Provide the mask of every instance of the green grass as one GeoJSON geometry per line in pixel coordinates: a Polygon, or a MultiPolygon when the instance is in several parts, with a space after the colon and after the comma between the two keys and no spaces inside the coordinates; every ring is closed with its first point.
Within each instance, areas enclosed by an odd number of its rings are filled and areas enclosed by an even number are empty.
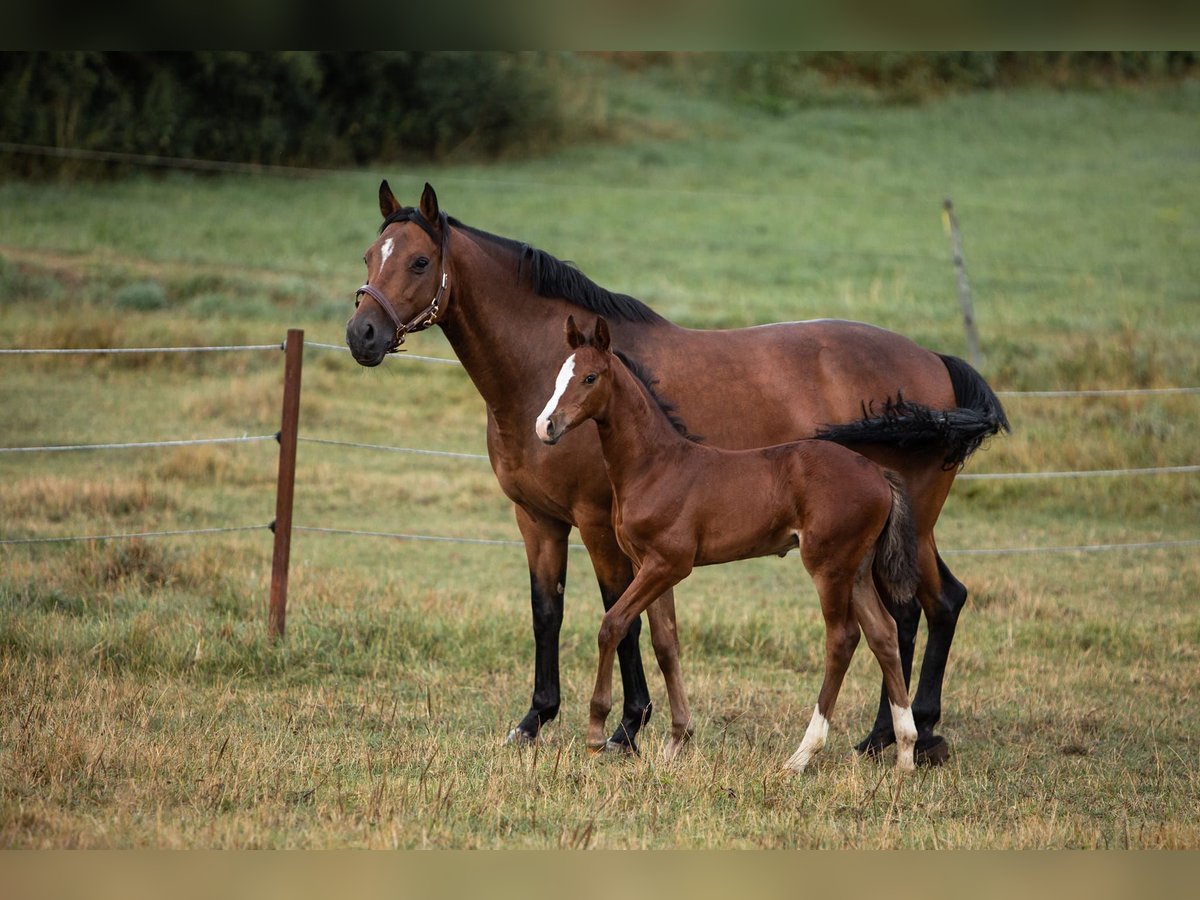
{"type": "MultiPolygon", "coordinates": [[[[264,637],[271,538],[261,532],[93,545],[0,546],[0,842],[6,846],[905,847],[1197,847],[1200,764],[1198,559],[1194,549],[947,559],[972,592],[950,663],[943,728],[954,748],[950,766],[905,778],[849,753],[872,718],[878,682],[874,661],[860,652],[844,688],[828,750],[802,779],[778,772],[802,734],[821,675],[821,627],[813,593],[796,560],[763,560],[699,571],[677,591],[685,670],[699,733],[678,763],[589,758],[581,746],[600,607],[586,554],[572,552],[562,645],[564,709],[535,752],[499,743],[526,708],[532,665],[525,561],[521,549],[295,535],[288,640],[274,647],[264,637]]],[[[429,179],[447,211],[473,225],[538,244],[688,326],[713,327],[828,315],[875,321],[943,351],[965,352],[939,205],[950,194],[959,212],[990,382],[1002,389],[1200,385],[1200,154],[1199,85],[1148,91],[964,95],[917,107],[815,109],[778,118],[721,104],[655,77],[613,79],[608,91],[618,140],[504,165],[406,167],[302,179],[144,175],[113,183],[0,183],[0,346],[65,346],[268,343],[301,326],[310,340],[337,344],[376,224],[375,190],[381,175],[410,203],[429,179]]],[[[0,446],[266,434],[277,430],[282,353],[0,358],[0,446]]],[[[48,536],[266,523],[274,516],[275,444],[0,457],[0,534],[48,536]]],[[[1197,538],[1195,475],[958,484],[938,528],[946,550],[1197,538]]],[[[513,516],[486,464],[306,444],[300,446],[295,520],[305,525],[514,539],[513,516]]],[[[461,370],[400,359],[366,372],[340,352],[306,351],[302,435],[482,453],[484,407],[461,370]]],[[[974,458],[968,471],[1029,471],[1193,464],[1200,437],[1195,396],[1008,400],[1016,431],[974,458]]],[[[651,752],[664,737],[665,695],[652,671],[651,688],[661,705],[645,736],[651,752]]],[[[414,354],[451,355],[437,332],[410,341],[414,354]]]]}

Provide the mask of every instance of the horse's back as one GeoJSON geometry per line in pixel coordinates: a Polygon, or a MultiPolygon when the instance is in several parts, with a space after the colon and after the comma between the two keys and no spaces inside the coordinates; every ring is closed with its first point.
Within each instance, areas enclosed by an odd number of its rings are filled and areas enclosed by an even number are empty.
{"type": "Polygon", "coordinates": [[[947,369],[937,354],[894,332],[863,323],[826,319],[711,331],[668,328],[654,341],[640,341],[661,393],[673,402],[688,428],[712,444],[732,448],[763,446],[809,437],[823,425],[853,421],[861,417],[864,405],[900,395],[933,408],[949,408],[955,405],[954,390],[947,369]]]}

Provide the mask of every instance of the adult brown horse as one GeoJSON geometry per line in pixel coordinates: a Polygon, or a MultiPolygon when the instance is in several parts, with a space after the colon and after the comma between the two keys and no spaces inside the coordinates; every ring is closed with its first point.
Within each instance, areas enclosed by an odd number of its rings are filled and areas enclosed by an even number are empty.
{"type": "MultiPolygon", "coordinates": [[[[595,421],[607,476],[613,488],[613,521],[620,547],[634,563],[635,578],[617,603],[605,615],[598,635],[599,657],[586,745],[594,750],[605,746],[605,722],[612,705],[612,666],[616,645],[639,614],[698,567],[798,550],[817,590],[825,626],[825,674],[807,733],[786,766],[800,773],[825,744],[837,696],[862,631],[882,670],[898,744],[897,767],[912,770],[917,733],[901,667],[896,625],[880,598],[879,588],[896,604],[913,604],[917,583],[916,538],[908,499],[900,476],[829,440],[803,440],[752,450],[727,450],[694,442],[652,389],[652,380],[619,351],[613,352],[607,321],[599,316],[592,335],[585,335],[568,315],[565,335],[572,352],[560,368],[552,394],[535,423],[535,434],[546,444],[555,445],[584,422],[595,421]]],[[[692,721],[678,659],[663,670],[672,714],[671,733],[662,752],[670,760],[692,735],[692,721]]],[[[651,617],[651,631],[659,627],[659,617],[651,617]]]]}
{"type": "MultiPolygon", "coordinates": [[[[574,267],[528,245],[485,232],[446,216],[428,183],[416,208],[402,207],[384,181],[378,193],[383,225],[364,257],[368,275],[346,329],[347,344],[360,365],[377,366],[412,333],[438,324],[487,405],[487,445],[495,474],[514,507],[529,561],[535,649],[534,689],[530,708],[508,739],[529,740],[559,712],[559,653],[569,529],[577,527],[593,563],[606,610],[614,604],[633,579],[631,565],[618,546],[611,520],[612,497],[594,428],[578,429],[552,451],[538,440],[529,425],[550,393],[561,326],[567,314],[582,309],[607,317],[615,346],[656,373],[659,392],[677,405],[679,414],[710,443],[730,449],[760,447],[808,437],[833,422],[827,433],[904,477],[918,529],[919,603],[895,607],[905,681],[910,678],[920,608],[927,614],[929,636],[913,707],[918,732],[917,759],[936,765],[947,758],[947,743],[932,731],[940,718],[943,675],[966,590],[940,559],[932,532],[959,466],[988,435],[1009,427],[1001,405],[978,373],[959,359],[925,350],[904,337],[866,324],[827,320],[710,331],[679,328],[634,298],[602,289],[574,267]],[[899,395],[944,414],[912,422],[889,405],[875,418],[862,419],[865,410],[899,395]]],[[[617,651],[624,690],[623,718],[611,741],[630,748],[651,707],[639,650],[640,620],[635,620],[617,651]]],[[[673,596],[669,591],[647,611],[666,622],[651,638],[660,662],[676,655],[673,596]]],[[[858,749],[874,753],[895,741],[885,689],[874,727],[858,749]]]]}

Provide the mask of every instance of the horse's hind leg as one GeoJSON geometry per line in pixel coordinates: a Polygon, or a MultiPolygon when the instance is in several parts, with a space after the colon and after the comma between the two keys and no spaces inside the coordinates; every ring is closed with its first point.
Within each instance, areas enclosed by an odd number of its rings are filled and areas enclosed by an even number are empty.
{"type": "Polygon", "coordinates": [[[801,772],[826,743],[829,724],[841,685],[860,637],[859,627],[850,605],[851,588],[844,578],[832,579],[813,574],[814,580],[819,594],[826,627],[826,644],[825,675],[809,725],[798,748],[785,764],[786,768],[801,772]]]}
{"type": "Polygon", "coordinates": [[[856,581],[852,596],[854,614],[866,637],[868,645],[878,661],[883,673],[884,686],[888,696],[893,730],[897,744],[897,767],[906,770],[914,769],[914,750],[917,738],[917,731],[905,682],[897,636],[896,623],[882,603],[869,571],[864,571],[856,581]]]}
{"type": "Polygon", "coordinates": [[[692,736],[693,730],[689,706],[681,672],[680,652],[674,608],[673,590],[668,592],[649,605],[646,611],[657,661],[664,677],[672,716],[671,734],[663,749],[663,760],[672,760],[692,736]]]}
{"type": "Polygon", "coordinates": [[[959,615],[967,600],[967,588],[950,572],[933,546],[931,550],[938,575],[935,592],[926,608],[929,634],[925,649],[913,707],[918,730],[918,758],[923,764],[940,765],[949,757],[949,748],[944,738],[933,732],[941,717],[943,681],[959,615]]]}

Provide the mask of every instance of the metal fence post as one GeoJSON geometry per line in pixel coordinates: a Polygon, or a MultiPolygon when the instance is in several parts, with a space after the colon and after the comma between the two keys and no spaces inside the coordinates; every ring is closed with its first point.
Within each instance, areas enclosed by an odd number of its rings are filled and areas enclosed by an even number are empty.
{"type": "Polygon", "coordinates": [[[280,446],[275,520],[272,524],[274,539],[269,611],[268,632],[270,639],[283,638],[285,628],[296,457],[297,447],[304,333],[302,329],[288,329],[285,347],[285,363],[281,426],[278,437],[280,446]]]}

